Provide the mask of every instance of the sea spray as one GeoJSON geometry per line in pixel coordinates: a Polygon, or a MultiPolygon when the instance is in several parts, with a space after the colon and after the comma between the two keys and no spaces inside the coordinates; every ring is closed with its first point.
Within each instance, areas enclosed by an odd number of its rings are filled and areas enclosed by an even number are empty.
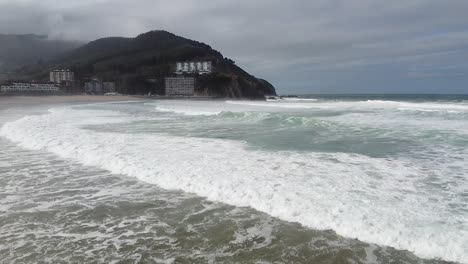
{"type": "MultiPolygon", "coordinates": [[[[298,222],[309,227],[319,229],[332,229],[341,235],[412,251],[423,257],[467,262],[466,247],[468,243],[466,227],[459,221],[465,216],[462,211],[448,210],[464,201],[450,195],[462,193],[466,188],[466,182],[461,178],[448,179],[458,183],[448,185],[444,179],[451,166],[462,166],[449,160],[447,166],[432,172],[430,182],[426,182],[429,165],[416,163],[413,159],[402,157],[375,158],[355,153],[330,152],[266,151],[251,149],[239,141],[175,136],[161,133],[111,133],[92,129],[92,125],[125,124],[130,125],[136,121],[152,123],[152,119],[143,115],[138,118],[121,112],[96,109],[63,108],[53,110],[47,115],[26,117],[6,124],[1,129],[0,134],[28,148],[47,150],[65,158],[73,159],[87,165],[100,167],[119,174],[124,174],[169,189],[179,189],[222,202],[238,206],[248,206],[288,221],[298,222]],[[435,184],[440,184],[443,188],[435,192],[435,184]]],[[[217,103],[212,112],[222,112],[217,103]]]]}

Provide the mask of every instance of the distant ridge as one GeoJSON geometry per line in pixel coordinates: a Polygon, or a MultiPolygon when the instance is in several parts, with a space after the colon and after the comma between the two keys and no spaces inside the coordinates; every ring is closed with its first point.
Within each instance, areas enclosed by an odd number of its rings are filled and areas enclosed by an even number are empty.
{"type": "Polygon", "coordinates": [[[255,98],[276,94],[274,87],[266,81],[256,78],[235,65],[234,61],[224,57],[219,51],[213,49],[207,44],[181,37],[166,31],[158,30],[141,34],[134,38],[112,37],[98,39],[78,48],[62,54],[49,63],[46,67],[24,67],[19,72],[23,78],[46,79],[50,68],[69,68],[73,70],[76,76],[86,77],[94,77],[110,81],[116,81],[119,92],[131,94],[159,93],[163,83],[164,77],[173,75],[175,63],[178,61],[211,60],[217,73],[198,77],[197,95],[238,98],[242,97],[255,98]],[[155,80],[157,85],[151,84],[146,80],[155,80]]]}

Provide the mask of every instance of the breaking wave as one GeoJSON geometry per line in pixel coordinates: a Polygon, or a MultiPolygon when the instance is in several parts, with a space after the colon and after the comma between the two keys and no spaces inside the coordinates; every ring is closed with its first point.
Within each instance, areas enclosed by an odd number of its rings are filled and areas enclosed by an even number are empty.
{"type": "Polygon", "coordinates": [[[308,109],[359,109],[363,110],[386,109],[402,110],[425,111],[443,111],[449,113],[468,113],[468,104],[464,103],[449,103],[411,102],[389,101],[382,100],[352,101],[319,101],[313,100],[309,102],[307,101],[290,102],[274,101],[261,102],[263,101],[227,101],[228,104],[272,108],[308,109]]]}
{"type": "MultiPolygon", "coordinates": [[[[373,158],[358,154],[280,151],[272,152],[247,149],[244,142],[215,139],[170,136],[162,134],[106,133],[83,128],[89,125],[131,123],[135,118],[121,112],[65,108],[58,108],[40,116],[30,116],[5,124],[0,131],[1,135],[27,148],[46,150],[64,158],[76,160],[85,165],[96,166],[118,174],[124,174],[169,189],[178,189],[237,206],[248,206],[288,221],[298,222],[308,227],[324,230],[331,229],[344,236],[411,251],[420,256],[468,263],[468,232],[463,221],[465,214],[446,210],[454,206],[463,206],[464,201],[457,200],[453,194],[461,194],[466,188],[464,177],[448,179],[443,167],[432,172],[431,181],[427,183],[424,175],[431,167],[403,158],[373,158]],[[437,184],[445,187],[434,191],[437,184]]],[[[221,113],[221,115],[238,115],[244,118],[249,113],[221,113]]]]}

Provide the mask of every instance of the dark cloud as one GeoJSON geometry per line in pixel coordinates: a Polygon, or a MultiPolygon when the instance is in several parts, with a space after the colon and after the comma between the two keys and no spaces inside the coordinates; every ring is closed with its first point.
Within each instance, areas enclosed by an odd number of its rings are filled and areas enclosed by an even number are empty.
{"type": "Polygon", "coordinates": [[[468,0],[405,0],[385,1],[365,0],[355,1],[333,0],[302,0],[286,1],[274,0],[240,1],[228,0],[206,1],[184,0],[167,1],[157,0],[87,0],[77,1],[41,0],[0,0],[0,33],[34,33],[47,34],[54,38],[89,40],[106,36],[131,36],[153,29],[165,29],[180,35],[206,42],[218,49],[251,72],[274,82],[280,91],[325,92],[464,92],[467,83],[468,39],[468,0]]]}

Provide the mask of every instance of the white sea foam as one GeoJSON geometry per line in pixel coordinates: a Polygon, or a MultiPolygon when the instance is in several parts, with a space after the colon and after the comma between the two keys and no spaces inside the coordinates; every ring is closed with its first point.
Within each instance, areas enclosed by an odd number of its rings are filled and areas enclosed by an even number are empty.
{"type": "Polygon", "coordinates": [[[318,101],[318,99],[310,98],[302,98],[284,97],[278,97],[274,99],[266,99],[266,101],[276,102],[281,101],[298,102],[314,102],[318,101]]]}
{"type": "MultiPolygon", "coordinates": [[[[429,164],[419,164],[403,158],[371,158],[363,155],[339,153],[306,153],[257,151],[246,149],[244,144],[234,141],[181,137],[153,134],[124,134],[95,132],[81,127],[95,124],[131,122],[133,117],[113,111],[66,109],[52,109],[47,115],[26,117],[6,124],[0,130],[1,135],[27,148],[47,150],[60,156],[78,161],[86,165],[97,166],[119,174],[124,174],[169,189],[179,189],[215,200],[238,206],[249,206],[285,220],[297,222],[309,227],[320,229],[332,229],[341,235],[412,251],[420,256],[468,263],[468,231],[466,225],[466,213],[460,212],[456,213],[447,211],[449,204],[463,204],[456,196],[468,187],[465,180],[450,179],[458,182],[436,191],[420,183],[425,181],[427,171],[432,169],[429,164]]],[[[447,171],[442,168],[431,171],[431,177],[443,181],[447,171]]]]}
{"type": "Polygon", "coordinates": [[[316,100],[308,101],[300,101],[296,102],[292,101],[288,102],[276,101],[268,101],[264,102],[260,101],[227,101],[228,104],[237,105],[252,106],[270,108],[310,109],[324,109],[341,110],[358,109],[362,110],[371,109],[385,109],[402,110],[425,111],[443,111],[449,113],[453,113],[468,112],[468,104],[458,103],[442,103],[414,102],[387,101],[381,100],[373,100],[354,102],[356,101],[314,101],[316,100]]]}
{"type": "Polygon", "coordinates": [[[295,102],[300,101],[313,102],[318,101],[318,99],[310,98],[291,98],[285,97],[287,98],[282,98],[282,100],[295,102]]]}
{"type": "Polygon", "coordinates": [[[191,109],[180,109],[174,108],[156,107],[156,110],[163,112],[170,112],[187,115],[215,115],[221,113],[219,112],[215,112],[203,111],[191,109]]]}
{"type": "Polygon", "coordinates": [[[384,107],[393,108],[401,108],[417,110],[442,110],[451,111],[449,110],[456,111],[454,110],[463,111],[468,111],[468,105],[460,103],[437,103],[419,102],[417,103],[409,102],[389,101],[381,100],[368,100],[367,103],[374,105],[380,105],[384,107]]]}
{"type": "Polygon", "coordinates": [[[159,101],[156,103],[147,103],[147,105],[155,106],[156,111],[167,112],[171,112],[179,114],[187,115],[191,116],[202,115],[218,115],[221,111],[212,107],[206,107],[206,103],[200,102],[196,102],[191,104],[187,104],[182,101],[178,101],[174,100],[175,101],[159,101]]]}
{"type": "Polygon", "coordinates": [[[254,103],[255,101],[238,101],[241,103],[236,104],[234,100],[232,104],[227,104],[223,101],[212,102],[202,101],[193,101],[188,104],[187,101],[175,100],[159,100],[161,101],[151,102],[146,104],[154,106],[157,111],[164,112],[170,112],[189,116],[206,115],[206,116],[213,115],[217,115],[223,112],[236,112],[255,111],[259,111],[258,107],[254,103]],[[245,105],[246,102],[252,103],[252,105],[245,105]]]}
{"type": "Polygon", "coordinates": [[[251,106],[262,107],[270,108],[275,107],[282,108],[299,109],[316,108],[317,106],[318,105],[306,104],[292,103],[277,101],[226,101],[226,103],[233,105],[251,106]]]}

